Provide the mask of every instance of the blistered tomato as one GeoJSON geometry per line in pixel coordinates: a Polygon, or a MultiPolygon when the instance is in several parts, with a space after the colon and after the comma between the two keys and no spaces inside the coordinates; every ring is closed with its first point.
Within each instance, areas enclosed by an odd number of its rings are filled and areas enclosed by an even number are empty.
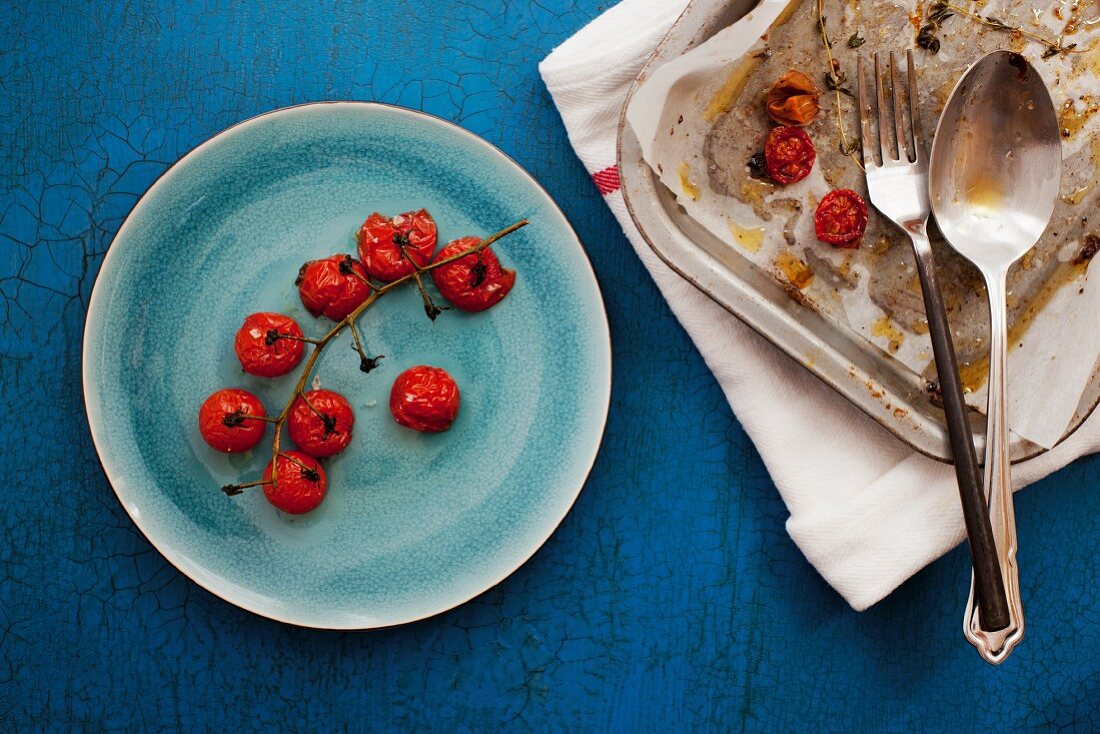
{"type": "Polygon", "coordinates": [[[397,377],[391,389],[390,404],[391,413],[398,424],[421,432],[442,432],[450,428],[456,418],[460,405],[460,392],[453,378],[441,368],[422,365],[410,368],[397,377]]]}
{"type": "Polygon", "coordinates": [[[266,422],[261,419],[266,417],[266,412],[260,399],[250,392],[239,389],[222,389],[209,396],[200,407],[198,419],[199,430],[202,437],[212,448],[225,453],[244,452],[254,447],[261,441],[266,429],[266,422]]]}
{"type": "Polygon", "coordinates": [[[348,255],[337,254],[326,258],[305,263],[300,269],[296,283],[302,303],[314,316],[323,315],[335,321],[343,319],[366,300],[370,294],[366,271],[362,264],[348,255]]]}
{"type": "MultiPolygon", "coordinates": [[[[277,480],[273,483],[264,485],[264,493],[269,502],[277,508],[290,514],[303,514],[311,511],[321,504],[327,492],[327,476],[317,459],[299,451],[288,451],[277,456],[278,466],[277,480]]],[[[273,463],[269,462],[263,474],[263,479],[266,483],[271,480],[273,463]]]]}
{"type": "Polygon", "coordinates": [[[409,258],[421,267],[430,263],[437,241],[437,228],[435,222],[425,209],[403,213],[389,219],[378,213],[374,213],[363,223],[358,236],[358,246],[360,258],[371,276],[387,283],[413,273],[413,266],[409,258]]]}
{"type": "MultiPolygon", "coordinates": [[[[515,271],[503,268],[491,247],[432,270],[433,281],[443,296],[461,310],[472,312],[483,311],[500,302],[513,287],[516,276],[515,271]]],[[[476,247],[481,241],[475,237],[467,237],[452,241],[437,254],[434,260],[438,262],[476,247]]]]}
{"type": "Polygon", "coordinates": [[[850,249],[858,248],[860,239],[864,234],[868,220],[868,205],[857,192],[846,189],[838,189],[830,192],[823,197],[815,213],[815,231],[818,239],[835,246],[850,249]]]}
{"type": "Polygon", "coordinates": [[[264,377],[274,377],[286,374],[297,366],[304,354],[303,332],[295,320],[283,314],[268,312],[259,312],[247,316],[235,337],[235,350],[242,367],[246,373],[264,377]]]}
{"type": "Polygon", "coordinates": [[[295,400],[288,417],[288,431],[291,438],[301,451],[319,458],[335,455],[347,447],[351,440],[354,416],[351,406],[343,396],[333,391],[319,389],[306,392],[295,400]]]}
{"type": "Polygon", "coordinates": [[[778,183],[785,185],[797,182],[808,176],[816,159],[816,152],[809,136],[799,127],[783,126],[772,129],[767,138],[764,151],[767,170],[770,177],[778,183]]]}

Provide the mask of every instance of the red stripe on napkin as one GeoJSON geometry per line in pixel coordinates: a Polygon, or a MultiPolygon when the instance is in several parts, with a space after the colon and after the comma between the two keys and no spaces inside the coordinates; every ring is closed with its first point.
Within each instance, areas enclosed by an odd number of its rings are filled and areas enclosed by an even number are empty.
{"type": "Polygon", "coordinates": [[[605,196],[619,189],[620,185],[618,169],[616,165],[612,165],[596,173],[592,174],[592,178],[600,194],[605,196]]]}

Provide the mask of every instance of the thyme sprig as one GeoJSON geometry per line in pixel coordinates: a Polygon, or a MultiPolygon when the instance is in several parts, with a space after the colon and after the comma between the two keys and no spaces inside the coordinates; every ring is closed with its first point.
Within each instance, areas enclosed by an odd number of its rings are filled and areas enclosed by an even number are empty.
{"type": "Polygon", "coordinates": [[[853,97],[852,92],[844,86],[847,80],[833,54],[832,42],[826,28],[827,19],[824,13],[824,0],[817,0],[817,23],[820,36],[826,51],[828,66],[824,76],[827,89],[834,92],[835,97],[837,130],[840,138],[840,152],[844,155],[848,156],[862,169],[863,165],[856,154],[857,144],[850,142],[845,131],[846,125],[842,95],[853,97]]]}
{"type": "Polygon", "coordinates": [[[1015,33],[1047,47],[1041,55],[1044,60],[1065,53],[1081,53],[1077,49],[1077,43],[1063,45],[1061,39],[1052,40],[1038,33],[1005,22],[993,16],[984,16],[944,0],[938,0],[930,5],[926,22],[918,32],[917,45],[935,54],[940,48],[939,32],[943,22],[956,14],[998,31],[1015,33]]]}
{"type": "MultiPolygon", "coordinates": [[[[276,458],[281,456],[299,464],[307,478],[306,472],[313,472],[310,468],[280,450],[282,431],[296,400],[301,397],[311,409],[318,413],[305,396],[304,389],[321,353],[327,345],[345,329],[350,329],[353,336],[353,347],[361,358],[361,371],[368,372],[375,368],[382,356],[368,357],[362,346],[356,323],[357,319],[380,298],[399,287],[412,281],[416,282],[423,297],[427,299],[424,309],[430,318],[435,319],[426,305],[431,302],[423,288],[421,277],[440,267],[453,263],[472,254],[478,255],[495,242],[527,225],[529,220],[522,219],[483,239],[479,243],[456,254],[421,267],[414,262],[414,270],[409,274],[384,285],[371,284],[371,291],[367,299],[336,324],[323,336],[318,339],[301,339],[313,344],[313,348],[287,402],[275,419],[265,419],[274,425],[274,435],[272,447],[272,471],[269,479],[239,484],[227,484],[220,489],[228,496],[238,495],[246,488],[273,484],[277,482],[278,466],[276,458]]],[[[335,421],[323,420],[327,436],[330,423],[335,427],[335,421]]],[[[277,339],[292,338],[288,335],[277,334],[277,339]]],[[[399,245],[403,253],[408,257],[403,245],[399,245]]]]}

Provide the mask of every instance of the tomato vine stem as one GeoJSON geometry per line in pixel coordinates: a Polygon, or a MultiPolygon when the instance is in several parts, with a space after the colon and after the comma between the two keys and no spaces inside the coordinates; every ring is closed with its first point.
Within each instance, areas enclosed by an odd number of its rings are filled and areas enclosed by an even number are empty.
{"type": "Polygon", "coordinates": [[[230,497],[249,487],[276,483],[278,474],[277,457],[283,456],[304,467],[305,465],[280,451],[282,430],[297,397],[304,396],[304,389],[323,349],[345,329],[351,328],[356,348],[365,364],[382,357],[368,358],[363,350],[357,330],[356,321],[361,315],[383,296],[401,286],[415,280],[423,298],[427,297],[421,281],[422,275],[471,255],[480,253],[494,243],[525,226],[530,222],[526,219],[522,219],[481,240],[478,244],[461,252],[425,266],[421,267],[413,261],[402,246],[402,252],[414,266],[413,271],[407,275],[383,285],[367,282],[371,289],[370,295],[358,306],[344,318],[337,322],[325,335],[318,339],[301,338],[314,345],[288,401],[276,418],[268,421],[274,424],[274,436],[272,446],[272,472],[269,480],[243,484],[227,485],[221,489],[230,497]]]}

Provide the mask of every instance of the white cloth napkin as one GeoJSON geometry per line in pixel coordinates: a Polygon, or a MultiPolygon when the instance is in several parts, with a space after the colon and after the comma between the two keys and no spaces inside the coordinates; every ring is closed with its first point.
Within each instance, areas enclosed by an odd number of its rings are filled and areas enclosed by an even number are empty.
{"type": "MultiPolygon", "coordinates": [[[[964,528],[953,468],[915,453],[664,265],[650,250],[631,221],[618,186],[615,152],[619,114],[630,86],[652,51],[687,4],[686,0],[623,0],[555,49],[538,67],[562,117],[572,144],[638,254],[718,380],[734,412],[759,451],[790,512],[787,530],[812,565],[857,610],[866,609],[964,539],[964,528]]],[[[1016,488],[1038,480],[1080,456],[1100,449],[1100,415],[1094,415],[1067,441],[1042,456],[1014,468],[1016,488]]]]}

